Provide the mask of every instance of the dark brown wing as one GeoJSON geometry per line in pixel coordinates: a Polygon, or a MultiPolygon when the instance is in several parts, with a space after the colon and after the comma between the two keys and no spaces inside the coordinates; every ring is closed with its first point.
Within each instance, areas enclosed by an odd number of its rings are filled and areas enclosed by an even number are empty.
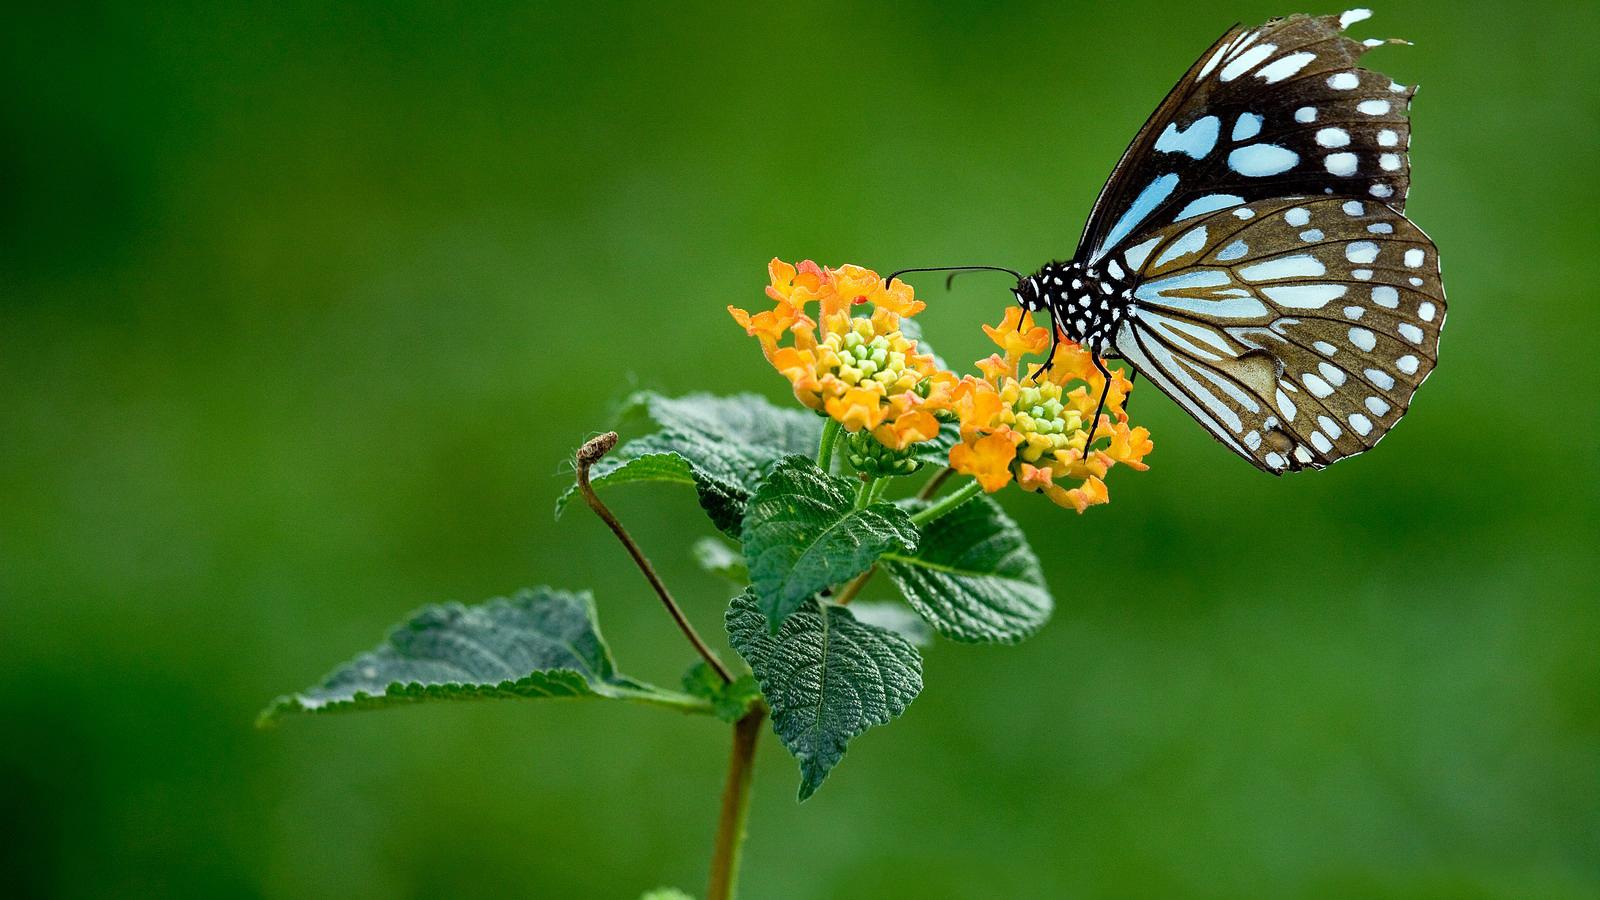
{"type": "Polygon", "coordinates": [[[1373,447],[1407,411],[1413,393],[1433,369],[1446,309],[1436,250],[1426,235],[1392,207],[1367,199],[1304,197],[1266,200],[1208,213],[1161,229],[1115,257],[1140,278],[1128,313],[1112,338],[1115,349],[1225,444],[1258,467],[1273,474],[1323,466],[1373,447]]]}
{"type": "Polygon", "coordinates": [[[1358,66],[1362,53],[1387,41],[1357,41],[1344,36],[1344,27],[1367,17],[1367,10],[1354,10],[1339,16],[1288,16],[1255,28],[1233,27],[1191,67],[1143,127],[1113,171],[1088,219],[1076,258],[1093,262],[1142,233],[1209,210],[1272,197],[1330,195],[1376,201],[1402,213],[1409,182],[1407,110],[1415,89],[1358,66]]]}

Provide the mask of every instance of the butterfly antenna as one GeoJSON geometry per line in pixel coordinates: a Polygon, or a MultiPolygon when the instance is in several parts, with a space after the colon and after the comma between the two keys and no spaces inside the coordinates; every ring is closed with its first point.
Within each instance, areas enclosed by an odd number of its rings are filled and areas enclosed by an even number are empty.
{"type": "Polygon", "coordinates": [[[986,265],[967,265],[965,266],[931,267],[915,267],[898,270],[885,277],[885,288],[891,286],[894,279],[904,274],[918,272],[952,272],[951,277],[947,281],[947,290],[956,273],[972,271],[995,271],[1007,273],[1019,281],[1023,278],[1019,272],[1005,267],[986,265]]]}

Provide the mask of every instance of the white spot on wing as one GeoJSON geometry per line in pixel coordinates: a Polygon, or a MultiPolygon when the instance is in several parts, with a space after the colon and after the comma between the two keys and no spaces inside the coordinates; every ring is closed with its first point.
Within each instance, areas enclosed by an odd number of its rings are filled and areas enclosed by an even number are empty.
{"type": "Polygon", "coordinates": [[[1294,113],[1294,117],[1297,122],[1304,124],[1308,124],[1315,121],[1317,117],[1317,111],[1315,107],[1299,107],[1294,113]]]}
{"type": "Polygon", "coordinates": [[[1169,197],[1180,181],[1177,173],[1168,173],[1155,178],[1142,190],[1129,207],[1119,218],[1108,233],[1105,241],[1091,256],[1091,262],[1098,261],[1104,254],[1105,249],[1114,247],[1132,232],[1158,205],[1169,197]]]}
{"type": "Polygon", "coordinates": [[[1229,261],[1240,258],[1248,254],[1249,250],[1248,245],[1242,240],[1236,240],[1216,254],[1217,259],[1223,261],[1229,261]]]}
{"type": "Polygon", "coordinates": [[[1373,302],[1381,306],[1392,309],[1398,307],[1398,290],[1391,286],[1381,285],[1373,288],[1371,294],[1373,302]]]}
{"type": "Polygon", "coordinates": [[[1373,332],[1365,328],[1353,327],[1349,330],[1348,335],[1353,345],[1362,351],[1371,352],[1377,343],[1373,332]]]}
{"type": "Polygon", "coordinates": [[[1260,281],[1316,277],[1326,274],[1326,269],[1322,262],[1315,257],[1307,254],[1295,255],[1275,258],[1243,267],[1238,272],[1244,278],[1251,281],[1260,281]]]}
{"type": "Polygon", "coordinates": [[[1230,152],[1228,159],[1228,167],[1239,174],[1248,177],[1263,177],[1280,174],[1294,167],[1299,161],[1299,156],[1294,151],[1278,145],[1257,143],[1238,148],[1230,152]]]}
{"type": "Polygon", "coordinates": [[[1358,159],[1355,153],[1341,152],[1326,155],[1325,160],[1325,167],[1330,174],[1343,177],[1354,175],[1358,167],[1358,159]]]}
{"type": "Polygon", "coordinates": [[[1161,237],[1155,237],[1129,248],[1123,255],[1131,268],[1137,271],[1142,267],[1149,254],[1160,241],[1161,237]]]}
{"type": "Polygon", "coordinates": [[[1329,302],[1346,294],[1347,286],[1340,284],[1318,283],[1314,284],[1269,286],[1261,288],[1261,292],[1281,306],[1304,309],[1315,309],[1323,307],[1329,302]]]}
{"type": "Polygon", "coordinates": [[[1247,140],[1254,137],[1260,133],[1264,118],[1260,115],[1246,112],[1241,114],[1236,120],[1232,129],[1230,137],[1235,141],[1247,140]]]}
{"type": "Polygon", "coordinates": [[[1189,203],[1175,216],[1174,221],[1180,221],[1198,215],[1215,211],[1243,203],[1244,199],[1240,196],[1228,194],[1209,194],[1197,198],[1189,203]]]}
{"type": "Polygon", "coordinates": [[[1269,57],[1278,49],[1274,44],[1264,43],[1250,48],[1225,65],[1219,73],[1219,79],[1225,82],[1233,80],[1254,68],[1269,57]]]}
{"type": "Polygon", "coordinates": [[[1379,247],[1375,242],[1367,241],[1351,242],[1346,248],[1345,254],[1348,261],[1358,264],[1370,264],[1375,261],[1379,253],[1379,247]]]}
{"type": "Polygon", "coordinates": [[[1327,82],[1328,86],[1336,90],[1351,90],[1359,86],[1359,78],[1354,72],[1341,72],[1328,77],[1327,82]]]}
{"type": "Polygon", "coordinates": [[[1402,372],[1409,375],[1415,374],[1419,365],[1417,357],[1410,355],[1406,355],[1396,359],[1396,367],[1402,372]]]}
{"type": "Polygon", "coordinates": [[[1295,74],[1316,58],[1315,54],[1308,52],[1300,52],[1290,54],[1273,61],[1256,72],[1256,76],[1269,84],[1273,84],[1295,74]]]}
{"type": "Polygon", "coordinates": [[[1339,19],[1340,29],[1346,29],[1351,25],[1365,20],[1371,17],[1372,13],[1371,10],[1364,8],[1355,8],[1342,13],[1339,19]]]}
{"type": "Polygon", "coordinates": [[[1388,390],[1394,386],[1394,379],[1390,374],[1380,369],[1372,368],[1368,368],[1364,370],[1364,374],[1368,380],[1381,389],[1388,390]]]}
{"type": "Polygon", "coordinates": [[[1321,146],[1329,148],[1334,148],[1346,146],[1350,143],[1349,133],[1345,129],[1336,127],[1327,127],[1318,130],[1315,135],[1316,142],[1321,146]]]}
{"type": "Polygon", "coordinates": [[[1220,120],[1215,116],[1205,116],[1191,124],[1187,129],[1179,130],[1175,123],[1169,123],[1154,145],[1157,151],[1169,153],[1182,153],[1196,159],[1202,159],[1215,148],[1220,129],[1220,120]]]}
{"type": "Polygon", "coordinates": [[[1177,259],[1197,252],[1204,248],[1207,235],[1206,227],[1202,225],[1192,229],[1170,244],[1154,262],[1152,268],[1159,268],[1177,259]]]}

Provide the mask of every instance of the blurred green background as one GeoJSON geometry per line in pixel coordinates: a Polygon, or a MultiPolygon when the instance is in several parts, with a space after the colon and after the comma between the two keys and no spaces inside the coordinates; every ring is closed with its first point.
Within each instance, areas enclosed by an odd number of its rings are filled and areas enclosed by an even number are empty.
{"type": "MultiPolygon", "coordinates": [[[[728,733],[702,719],[585,704],[464,704],[251,727],[266,699],[309,684],[421,603],[490,598],[533,583],[593,587],[614,649],[629,673],[670,684],[692,658],[607,533],[583,511],[552,521],[567,454],[634,389],[786,392],[722,308],[759,303],[769,256],[880,267],[984,261],[1026,268],[1068,254],[1108,168],[1172,81],[1226,25],[1294,10],[1262,3],[1130,3],[679,5],[647,4],[129,4],[10,12],[0,48],[0,859],[8,897],[631,897],[660,883],[702,890],[728,733]]],[[[1230,456],[1154,391],[1134,408],[1158,444],[1148,474],[1115,473],[1112,504],[1078,518],[1034,497],[1007,497],[1046,561],[1060,607],[1046,632],[1016,649],[939,645],[926,652],[927,690],[901,721],[863,737],[814,801],[796,805],[794,764],[771,739],[762,746],[744,885],[749,898],[1357,897],[1600,897],[1600,613],[1597,609],[1596,223],[1600,5],[1439,2],[1390,4],[1357,33],[1417,40],[1370,58],[1402,81],[1420,82],[1410,212],[1441,246],[1452,304],[1440,368],[1383,448],[1320,474],[1272,480],[1230,456]]],[[[689,564],[687,539],[708,531],[687,491],[620,489],[612,499],[705,630],[713,635],[728,591],[689,564]]],[[[925,277],[927,333],[950,359],[974,359],[1010,295],[980,275],[947,293],[925,277]]]]}

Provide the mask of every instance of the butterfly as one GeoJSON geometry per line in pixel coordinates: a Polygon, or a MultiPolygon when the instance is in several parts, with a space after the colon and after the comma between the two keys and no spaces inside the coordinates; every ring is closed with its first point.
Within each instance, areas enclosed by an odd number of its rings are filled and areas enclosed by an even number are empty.
{"type": "Polygon", "coordinates": [[[1023,309],[1050,313],[1054,335],[1086,347],[1104,373],[1101,357],[1121,359],[1168,395],[1228,448],[1269,474],[1319,468],[1374,447],[1407,411],[1413,393],[1433,370],[1446,307],[1435,245],[1403,213],[1409,185],[1409,105],[1415,90],[1357,64],[1367,49],[1395,41],[1350,39],[1344,29],[1371,16],[1365,9],[1336,16],[1294,15],[1228,31],[1195,62],[1146,122],[1116,166],[1092,208],[1075,256],[1019,278],[1013,294],[1023,309]]]}

